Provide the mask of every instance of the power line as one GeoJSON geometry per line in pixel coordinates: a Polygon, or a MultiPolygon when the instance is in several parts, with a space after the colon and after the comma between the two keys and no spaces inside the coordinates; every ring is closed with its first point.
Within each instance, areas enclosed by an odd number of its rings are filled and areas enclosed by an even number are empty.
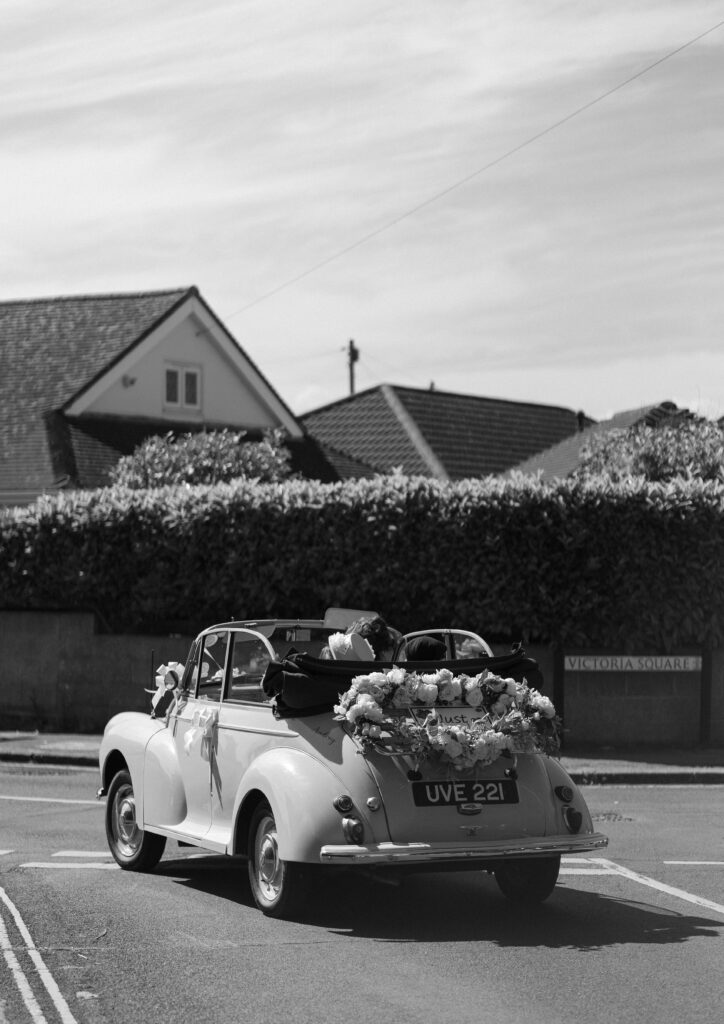
{"type": "Polygon", "coordinates": [[[665,62],[724,26],[724,19],[672,50],[645,67],[525,140],[497,157],[370,232],[270,290],[244,306],[226,315],[226,320],[242,313],[309,276],[324,267],[360,247],[453,192],[471,181],[569,122],[645,75],[665,62]]]}

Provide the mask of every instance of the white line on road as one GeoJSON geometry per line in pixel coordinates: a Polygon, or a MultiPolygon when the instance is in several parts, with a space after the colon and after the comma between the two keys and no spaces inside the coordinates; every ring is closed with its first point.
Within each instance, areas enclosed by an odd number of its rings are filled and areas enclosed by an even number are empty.
{"type": "Polygon", "coordinates": [[[596,863],[621,876],[637,882],[704,908],[724,915],[724,905],[716,903],[681,889],[660,882],[648,876],[643,875],[603,858],[591,858],[592,862],[596,863]]]}
{"type": "Polygon", "coordinates": [[[576,867],[562,867],[559,872],[560,875],[609,875],[617,873],[607,868],[583,867],[578,868],[576,867]]]}
{"type": "Polygon", "coordinates": [[[0,850],[0,856],[5,855],[7,855],[15,851],[11,850],[0,850]]]}
{"type": "Polygon", "coordinates": [[[662,863],[669,865],[679,865],[702,866],[724,866],[724,861],[715,861],[711,860],[707,861],[683,860],[667,860],[662,863]]]}
{"type": "Polygon", "coordinates": [[[0,943],[6,963],[33,1021],[37,1024],[47,1024],[46,1020],[34,995],[31,987],[13,950],[10,940],[2,915],[0,915],[0,943]]]}
{"type": "Polygon", "coordinates": [[[81,805],[92,805],[100,807],[105,807],[104,802],[93,800],[58,798],[50,798],[22,796],[0,795],[0,800],[24,802],[37,802],[81,805]]]}
{"type": "Polygon", "coordinates": [[[119,870],[119,865],[115,863],[97,863],[80,861],[67,863],[57,862],[27,862],[19,865],[20,868],[66,869],[75,870],[91,869],[94,870],[119,870]]]}
{"type": "Polygon", "coordinates": [[[109,850],[99,851],[65,850],[62,850],[52,854],[51,856],[56,857],[83,858],[98,859],[96,858],[111,857],[109,850]]]}
{"type": "MultiPolygon", "coordinates": [[[[0,888],[0,899],[8,909],[21,936],[25,943],[26,949],[36,968],[37,973],[51,998],[64,1024],[78,1024],[52,975],[45,964],[17,908],[7,895],[4,889],[0,888]]],[[[24,994],[23,999],[36,1024],[44,1024],[45,1019],[33,995],[28,982],[16,958],[15,961],[20,975],[16,974],[8,957],[9,952],[14,957],[3,921],[0,933],[6,960],[19,986],[21,976],[29,990],[29,997],[37,1010],[37,1016],[24,994]]]]}

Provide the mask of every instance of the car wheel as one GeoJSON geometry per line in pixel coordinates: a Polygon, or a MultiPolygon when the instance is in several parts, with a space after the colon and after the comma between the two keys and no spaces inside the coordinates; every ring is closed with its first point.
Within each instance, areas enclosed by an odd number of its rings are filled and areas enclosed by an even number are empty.
{"type": "Polygon", "coordinates": [[[273,813],[268,803],[264,800],[255,809],[250,820],[248,850],[248,867],[251,890],[256,904],[264,914],[274,917],[289,917],[298,912],[303,904],[306,893],[306,876],[302,866],[282,860],[279,855],[277,829],[273,813]]]}
{"type": "Polygon", "coordinates": [[[507,898],[516,902],[527,903],[543,902],[554,890],[558,877],[560,866],[560,855],[557,856],[503,861],[494,871],[496,881],[501,891],[507,898]]]}
{"type": "Polygon", "coordinates": [[[165,837],[144,831],[137,823],[134,791],[130,774],[126,770],[116,773],[109,788],[107,800],[105,822],[107,839],[112,855],[121,868],[128,870],[147,871],[155,867],[162,855],[166,844],[165,837]]]}

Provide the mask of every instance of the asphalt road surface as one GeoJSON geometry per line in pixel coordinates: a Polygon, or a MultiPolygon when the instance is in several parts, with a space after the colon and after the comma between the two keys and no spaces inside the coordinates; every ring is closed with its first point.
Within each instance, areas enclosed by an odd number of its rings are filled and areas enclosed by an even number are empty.
{"type": "Polygon", "coordinates": [[[565,858],[557,890],[543,906],[521,909],[503,899],[493,879],[479,872],[414,876],[397,888],[359,877],[338,876],[323,885],[307,922],[267,920],[252,904],[243,861],[207,855],[169,843],[160,867],[149,876],[119,871],[105,845],[102,805],[93,800],[98,778],[89,770],[1,765],[0,770],[0,1024],[97,1024],[178,1022],[355,1024],[368,1021],[521,1024],[610,1024],[617,1021],[664,1024],[720,1024],[724,1000],[724,786],[592,787],[584,790],[598,829],[610,835],[610,847],[598,856],[565,858]]]}

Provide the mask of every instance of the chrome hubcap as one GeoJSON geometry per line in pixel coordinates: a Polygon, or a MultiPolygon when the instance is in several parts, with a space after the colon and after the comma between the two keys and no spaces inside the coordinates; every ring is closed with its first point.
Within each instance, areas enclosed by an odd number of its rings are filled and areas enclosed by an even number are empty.
{"type": "Polygon", "coordinates": [[[132,788],[128,786],[122,786],[115,795],[113,821],[115,838],[119,852],[125,856],[129,857],[136,853],[140,844],[141,834],[136,821],[136,815],[135,800],[132,788]]]}
{"type": "Polygon", "coordinates": [[[273,818],[266,816],[259,824],[255,839],[255,855],[257,879],[261,893],[266,900],[273,901],[278,897],[281,891],[283,879],[283,863],[279,857],[276,827],[273,818]]]}

